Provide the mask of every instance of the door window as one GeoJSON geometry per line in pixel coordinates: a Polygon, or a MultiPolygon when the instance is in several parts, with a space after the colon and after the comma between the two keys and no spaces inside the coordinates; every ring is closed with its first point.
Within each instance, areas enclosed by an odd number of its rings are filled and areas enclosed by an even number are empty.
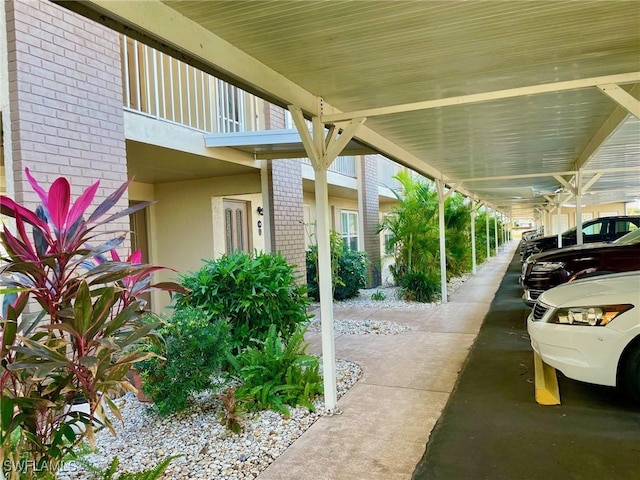
{"type": "Polygon", "coordinates": [[[224,213],[226,254],[230,254],[236,251],[245,252],[249,253],[251,249],[249,231],[249,222],[248,213],[249,211],[248,202],[225,199],[223,202],[224,213]]]}

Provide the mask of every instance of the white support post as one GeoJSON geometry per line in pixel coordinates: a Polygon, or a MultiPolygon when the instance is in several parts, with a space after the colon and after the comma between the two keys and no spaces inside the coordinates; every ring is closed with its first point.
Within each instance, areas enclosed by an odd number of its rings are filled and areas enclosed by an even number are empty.
{"type": "Polygon", "coordinates": [[[472,199],[471,204],[471,233],[472,267],[472,273],[474,276],[477,272],[476,245],[475,232],[475,226],[476,214],[475,203],[472,199]]]}
{"type": "Polygon", "coordinates": [[[582,171],[578,170],[576,177],[576,235],[577,245],[583,245],[582,219],[582,204],[581,206],[582,198],[582,171]]]}
{"type": "Polygon", "coordinates": [[[322,336],[322,354],[324,385],[324,394],[325,408],[330,412],[338,411],[337,398],[333,304],[333,289],[330,244],[330,213],[327,174],[328,168],[354,135],[366,119],[355,119],[343,128],[342,132],[338,137],[334,137],[333,128],[325,140],[324,126],[318,116],[312,117],[312,135],[308,129],[302,112],[299,107],[290,105],[289,109],[308,156],[313,166],[315,174],[315,191],[317,222],[318,268],[318,279],[320,299],[321,330],[322,336]]]}
{"type": "Polygon", "coordinates": [[[498,239],[498,224],[497,220],[498,212],[494,210],[494,217],[493,215],[494,221],[494,236],[496,248],[496,257],[498,254],[498,246],[499,248],[498,239]]]}
{"type": "Polygon", "coordinates": [[[562,199],[561,194],[558,194],[557,201],[557,226],[558,248],[562,248],[562,228],[561,217],[562,203],[562,199]]]}
{"type": "Polygon", "coordinates": [[[445,218],[444,202],[445,204],[444,186],[443,182],[436,178],[436,184],[438,196],[439,210],[439,233],[440,255],[441,299],[442,303],[447,303],[448,299],[447,297],[446,260],[445,218]]]}
{"type": "Polygon", "coordinates": [[[485,210],[486,230],[486,244],[487,256],[487,260],[489,260],[491,256],[490,251],[490,236],[489,215],[489,210],[488,206],[485,206],[485,210]]]}
{"type": "Polygon", "coordinates": [[[315,169],[315,175],[317,223],[318,265],[322,342],[322,353],[324,384],[324,398],[326,408],[330,411],[337,409],[337,390],[336,383],[335,350],[333,308],[332,276],[330,246],[330,230],[327,173],[327,168],[315,169]]]}

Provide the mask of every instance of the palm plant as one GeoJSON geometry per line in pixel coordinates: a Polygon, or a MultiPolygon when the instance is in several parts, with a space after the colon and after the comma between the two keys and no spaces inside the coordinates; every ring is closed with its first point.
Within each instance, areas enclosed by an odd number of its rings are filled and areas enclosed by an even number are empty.
{"type": "Polygon", "coordinates": [[[398,201],[397,205],[383,223],[381,227],[391,232],[390,246],[395,247],[395,263],[394,278],[398,283],[400,278],[407,273],[417,269],[422,271],[431,270],[438,268],[438,257],[439,245],[437,219],[438,209],[437,192],[427,183],[414,178],[410,173],[401,170],[396,177],[402,185],[403,195],[394,192],[398,201]]]}
{"type": "Polygon", "coordinates": [[[134,390],[125,377],[132,365],[150,355],[135,348],[140,341],[153,337],[157,322],[145,321],[140,295],[152,289],[175,291],[183,289],[175,283],[151,284],[152,273],[161,268],[141,263],[137,252],[123,262],[115,250],[125,240],[125,233],[117,232],[115,237],[102,240],[104,226],[149,205],[144,203],[108,215],[131,183],[126,182],[104,200],[84,219],[99,187],[99,181],[88,187],[71,205],[70,184],[65,178],[56,178],[47,193],[26,169],[26,178],[43,203],[33,211],[5,196],[1,197],[1,212],[15,221],[15,235],[4,225],[0,240],[7,253],[0,268],[0,292],[4,297],[0,321],[0,471],[10,479],[55,477],[56,466],[85,438],[93,441],[94,427],[103,425],[114,431],[104,410],[105,405],[119,418],[118,409],[111,399],[112,395],[123,390],[134,390]],[[90,413],[70,413],[69,402],[78,398],[87,400],[90,413]],[[112,251],[110,261],[103,256],[112,251]]]}
{"type": "Polygon", "coordinates": [[[447,271],[448,278],[458,276],[467,271],[471,268],[471,258],[470,241],[471,235],[470,228],[471,208],[464,200],[464,196],[454,192],[445,202],[446,253],[447,271]]]}

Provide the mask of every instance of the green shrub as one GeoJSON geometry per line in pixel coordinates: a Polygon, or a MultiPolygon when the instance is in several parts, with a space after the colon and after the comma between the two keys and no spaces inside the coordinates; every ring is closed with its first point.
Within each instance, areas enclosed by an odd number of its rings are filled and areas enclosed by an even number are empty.
{"type": "Polygon", "coordinates": [[[183,455],[181,455],[167,457],[154,467],[133,473],[125,472],[117,474],[118,467],[120,462],[118,456],[114,457],[108,468],[102,469],[96,467],[86,461],[82,460],[79,462],[90,472],[92,479],[99,480],[157,480],[163,477],[165,471],[172,460],[183,455]]]}
{"type": "Polygon", "coordinates": [[[230,336],[228,323],[224,320],[210,321],[209,315],[201,309],[188,306],[174,312],[172,316],[157,330],[164,340],[162,347],[150,343],[148,349],[162,357],[154,357],[139,363],[137,367],[144,379],[143,391],[152,397],[161,415],[165,415],[186,409],[191,394],[214,388],[211,377],[220,371],[222,365],[226,363],[230,347],[230,336]]]}
{"type": "Polygon", "coordinates": [[[404,275],[401,279],[400,287],[402,288],[405,299],[410,301],[425,302],[431,302],[439,298],[441,287],[439,274],[433,273],[429,274],[417,271],[413,271],[404,275]]]}
{"type": "Polygon", "coordinates": [[[288,340],[284,340],[277,332],[274,325],[268,331],[267,338],[263,341],[257,341],[257,347],[249,347],[234,360],[234,367],[243,384],[236,390],[236,397],[250,410],[273,409],[289,416],[287,405],[292,406],[302,405],[314,411],[312,402],[316,395],[322,393],[322,379],[319,373],[318,359],[305,353],[307,345],[304,341],[304,327],[299,327],[288,340]]]}
{"type": "Polygon", "coordinates": [[[371,295],[371,299],[375,301],[383,301],[386,299],[386,295],[381,291],[379,290],[377,290],[371,295]]]}
{"type": "Polygon", "coordinates": [[[206,261],[199,271],[180,276],[182,285],[192,291],[189,295],[176,295],[176,308],[179,310],[191,305],[205,310],[211,318],[217,321],[226,321],[230,325],[232,353],[239,353],[250,344],[252,339],[265,340],[270,326],[274,325],[278,333],[287,338],[293,333],[298,325],[308,320],[307,310],[309,301],[306,294],[306,286],[297,284],[293,269],[280,254],[257,253],[251,254],[237,252],[217,259],[206,261]]]}
{"type": "MultiPolygon", "coordinates": [[[[355,297],[359,294],[359,290],[366,286],[366,252],[350,251],[342,239],[336,232],[332,232],[330,239],[331,243],[333,294],[334,300],[342,300],[355,297]]],[[[318,260],[317,245],[312,245],[306,253],[307,279],[308,294],[317,301],[319,301],[318,270],[317,265],[318,260]]]]}

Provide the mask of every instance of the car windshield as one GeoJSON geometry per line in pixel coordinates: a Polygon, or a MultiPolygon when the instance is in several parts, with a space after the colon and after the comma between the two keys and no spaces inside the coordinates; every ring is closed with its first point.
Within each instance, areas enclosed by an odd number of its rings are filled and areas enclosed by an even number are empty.
{"type": "Polygon", "coordinates": [[[619,244],[635,244],[640,242],[640,228],[632,231],[617,239],[612,243],[619,244]]]}

